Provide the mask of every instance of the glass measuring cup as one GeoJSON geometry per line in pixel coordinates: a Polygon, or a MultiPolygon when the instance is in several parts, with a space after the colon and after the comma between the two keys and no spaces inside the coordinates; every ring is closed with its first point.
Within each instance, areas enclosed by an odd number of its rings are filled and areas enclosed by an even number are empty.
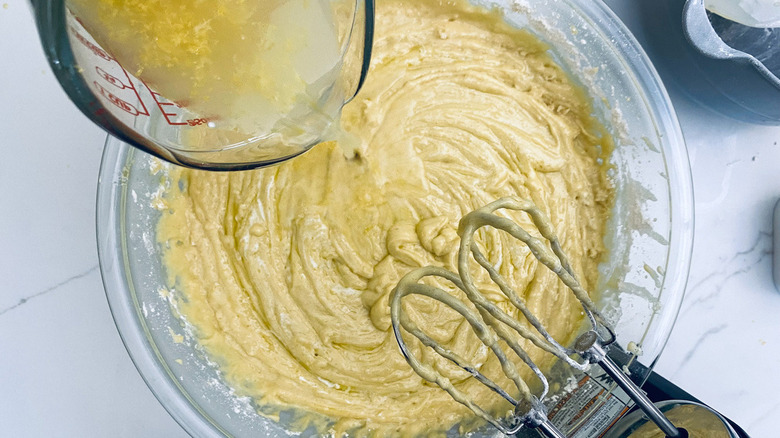
{"type": "MultiPolygon", "coordinates": [[[[212,170],[240,170],[271,165],[299,155],[320,142],[337,136],[341,107],[355,96],[368,72],[373,34],[374,0],[272,0],[158,3],[178,9],[173,12],[161,9],[126,15],[102,7],[112,2],[97,0],[31,0],[39,34],[49,63],[68,96],[88,118],[119,139],[163,159],[180,165],[212,170]],[[249,3],[249,9],[235,9],[237,5],[249,3]]],[[[138,2],[146,7],[156,2],[138,2]]]]}

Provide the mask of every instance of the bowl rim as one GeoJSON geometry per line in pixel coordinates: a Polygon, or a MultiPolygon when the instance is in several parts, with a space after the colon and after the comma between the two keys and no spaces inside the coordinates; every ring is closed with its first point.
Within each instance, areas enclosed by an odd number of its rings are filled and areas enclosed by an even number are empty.
{"type": "Polygon", "coordinates": [[[149,342],[149,332],[132,288],[133,284],[128,272],[126,247],[121,244],[125,229],[123,220],[126,191],[120,190],[126,181],[127,156],[138,151],[108,135],[104,148],[98,181],[96,217],[97,245],[100,270],[105,293],[116,328],[131,360],[142,378],[155,397],[174,420],[191,436],[226,436],[230,435],[209,418],[188,395],[186,391],[176,380],[155,346],[149,342]]]}
{"type": "Polygon", "coordinates": [[[575,2],[578,8],[584,11],[583,18],[600,31],[603,39],[611,42],[613,47],[620,53],[624,66],[632,66],[625,71],[633,75],[644,92],[644,106],[651,112],[659,137],[667,137],[666,143],[669,147],[664,149],[664,163],[668,180],[670,229],[664,277],[658,297],[666,299],[667,305],[673,305],[676,310],[667,314],[660,320],[655,313],[648,323],[643,342],[651,328],[662,335],[655,338],[659,341],[654,345],[642,345],[646,351],[658,350],[658,354],[648,366],[648,372],[638,384],[643,384],[658,361],[678,317],[688,280],[692,255],[695,223],[694,216],[694,198],[693,181],[687,149],[678,118],[664,84],[646,52],[627,27],[602,0],[575,2]],[[661,97],[653,106],[646,99],[651,96],[661,97]],[[603,33],[604,28],[613,30],[614,34],[609,36],[603,33]]]}

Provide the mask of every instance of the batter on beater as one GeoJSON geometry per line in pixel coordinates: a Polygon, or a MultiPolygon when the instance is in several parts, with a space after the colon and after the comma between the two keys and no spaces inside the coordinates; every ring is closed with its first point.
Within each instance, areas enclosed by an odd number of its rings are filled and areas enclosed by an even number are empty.
{"type": "MultiPolygon", "coordinates": [[[[436,387],[426,383],[405,363],[391,330],[389,295],[403,275],[414,268],[430,265],[456,270],[458,248],[457,223],[465,213],[506,195],[527,198],[545,212],[587,291],[597,283],[597,266],[605,251],[602,238],[613,195],[605,173],[611,141],[593,117],[587,97],[549,56],[547,47],[528,33],[513,29],[497,14],[459,2],[380,0],[377,6],[377,27],[371,71],[360,95],[343,110],[343,127],[361,143],[354,158],[347,158],[337,144],[323,144],[279,167],[234,173],[209,173],[180,169],[172,170],[158,231],[177,305],[238,395],[253,396],[261,410],[271,414],[291,408],[301,415],[300,428],[312,423],[324,432],[407,436],[446,430],[459,423],[466,429],[473,414],[436,387]]],[[[493,260],[556,339],[565,342],[582,320],[581,306],[550,271],[540,266],[528,249],[497,232],[480,235],[484,253],[493,260]]],[[[498,365],[457,314],[433,304],[414,308],[438,342],[456,349],[490,374],[498,365]]],[[[486,405],[499,402],[490,391],[466,376],[452,374],[453,383],[486,405]]],[[[510,311],[511,306],[487,276],[473,280],[494,302],[510,311]]],[[[534,360],[544,368],[553,360],[538,353],[534,360]]],[[[527,216],[509,214],[516,223],[527,224],[527,216]]]]}

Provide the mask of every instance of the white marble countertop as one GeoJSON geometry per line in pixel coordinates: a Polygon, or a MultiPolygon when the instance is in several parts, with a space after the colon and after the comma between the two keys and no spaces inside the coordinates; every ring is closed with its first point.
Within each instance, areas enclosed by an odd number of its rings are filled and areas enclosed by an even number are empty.
{"type": "MultiPolygon", "coordinates": [[[[0,160],[0,340],[0,436],[35,437],[170,437],[187,436],[158,403],[135,370],[116,331],[104,295],[97,262],[94,215],[97,174],[105,134],[84,118],[60,89],[46,63],[33,24],[28,4],[21,0],[0,0],[0,138],[4,159],[0,160]]],[[[780,332],[780,295],[771,280],[771,212],[780,194],[780,127],[763,127],[733,122],[699,107],[671,88],[671,92],[688,145],[695,188],[696,231],[689,284],[680,317],[656,371],[739,423],[754,437],[775,436],[780,420],[780,332]]],[[[612,0],[612,4],[631,27],[633,13],[628,3],[612,0]]]]}

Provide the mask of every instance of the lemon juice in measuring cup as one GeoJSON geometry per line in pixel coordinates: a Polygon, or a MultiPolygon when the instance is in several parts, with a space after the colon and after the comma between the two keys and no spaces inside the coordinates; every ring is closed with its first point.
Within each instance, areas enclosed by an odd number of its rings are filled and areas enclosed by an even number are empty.
{"type": "Polygon", "coordinates": [[[58,79],[81,110],[111,133],[136,146],[175,163],[210,169],[243,169],[276,163],[301,153],[326,138],[337,128],[341,108],[356,92],[367,70],[374,5],[354,0],[88,0],[65,0],[58,11],[56,2],[32,1],[44,46],[58,79]],[[67,34],[66,43],[56,39],[56,34],[67,34]]]}

